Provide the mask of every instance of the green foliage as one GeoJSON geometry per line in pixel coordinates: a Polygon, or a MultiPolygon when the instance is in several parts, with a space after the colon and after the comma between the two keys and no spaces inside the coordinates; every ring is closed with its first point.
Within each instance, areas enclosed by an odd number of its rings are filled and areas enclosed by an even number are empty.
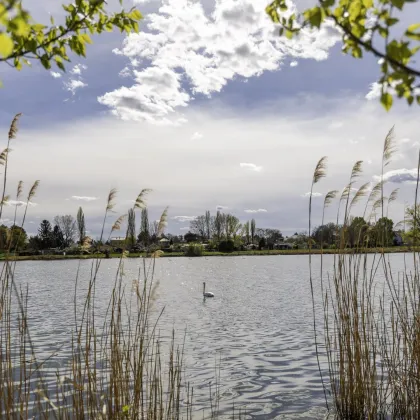
{"type": "Polygon", "coordinates": [[[416,89],[419,85],[420,70],[412,66],[418,61],[420,46],[420,23],[411,24],[404,31],[403,36],[399,39],[391,37],[391,28],[400,22],[399,11],[403,10],[406,4],[414,0],[382,0],[378,2],[371,0],[319,0],[317,6],[310,8],[299,14],[290,14],[286,0],[274,0],[267,6],[266,11],[273,21],[280,26],[280,35],[291,38],[305,28],[319,28],[328,21],[332,21],[342,33],[343,52],[351,55],[355,58],[363,58],[364,53],[370,53],[380,59],[381,76],[378,82],[382,85],[381,102],[385,109],[389,110],[393,103],[393,97],[389,91],[394,90],[398,98],[405,98],[410,106],[415,100],[420,106],[420,95],[416,89]]]}
{"type": "Polygon", "coordinates": [[[185,252],[185,255],[189,257],[198,257],[203,255],[204,249],[202,245],[200,244],[194,243],[190,243],[188,246],[188,247],[185,252]]]}
{"type": "Polygon", "coordinates": [[[225,241],[221,241],[219,244],[219,251],[225,253],[229,253],[234,251],[235,247],[234,242],[231,240],[227,240],[225,241]]]}
{"type": "Polygon", "coordinates": [[[91,35],[100,34],[105,31],[109,32],[115,29],[128,33],[139,31],[139,22],[142,18],[141,12],[133,8],[128,11],[123,10],[117,13],[108,14],[105,8],[106,1],[102,0],[78,0],[63,7],[66,13],[64,23],[56,26],[52,17],[50,25],[44,25],[36,22],[28,11],[23,8],[21,0],[0,0],[0,62],[5,62],[19,70],[25,65],[30,65],[30,60],[39,60],[45,69],[50,69],[54,63],[61,70],[65,70],[65,62],[69,62],[69,52],[74,53],[79,56],[86,57],[86,45],[92,43],[91,35]]]}

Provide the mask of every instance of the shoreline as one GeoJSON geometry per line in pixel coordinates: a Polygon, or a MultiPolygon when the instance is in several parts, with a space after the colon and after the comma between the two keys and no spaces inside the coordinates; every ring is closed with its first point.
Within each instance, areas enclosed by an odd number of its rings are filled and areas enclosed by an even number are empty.
{"type": "MultiPolygon", "coordinates": [[[[200,257],[193,257],[187,256],[182,252],[165,252],[158,258],[172,258],[185,257],[189,258],[216,257],[258,256],[276,256],[299,255],[319,255],[360,254],[391,253],[403,253],[420,252],[420,247],[415,248],[402,246],[401,247],[379,248],[359,249],[361,250],[349,249],[340,250],[330,249],[313,249],[310,253],[308,249],[288,250],[261,250],[237,251],[229,253],[215,252],[204,252],[200,257]]],[[[114,259],[121,258],[121,254],[111,253],[108,258],[105,258],[105,254],[69,255],[43,255],[21,256],[9,255],[11,256],[0,255],[0,261],[49,261],[81,259],[114,259]]],[[[127,258],[135,258],[146,257],[151,258],[145,253],[133,253],[127,255],[127,258]]]]}

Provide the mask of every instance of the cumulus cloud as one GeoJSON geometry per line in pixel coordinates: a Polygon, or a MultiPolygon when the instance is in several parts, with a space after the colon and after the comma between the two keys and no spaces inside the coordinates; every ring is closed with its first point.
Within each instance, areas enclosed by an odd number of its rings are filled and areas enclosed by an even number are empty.
{"type": "MultiPolygon", "coordinates": [[[[278,37],[278,28],[265,13],[266,0],[216,0],[213,12],[208,14],[201,3],[188,0],[163,0],[159,12],[148,14],[146,31],[127,36],[122,48],[113,52],[129,58],[132,68],[144,63],[148,64],[142,71],[134,71],[134,84],[130,87],[123,86],[98,98],[100,103],[110,108],[113,114],[124,120],[144,120],[153,122],[180,123],[186,119],[177,115],[179,108],[186,107],[197,94],[210,95],[215,92],[220,92],[229,81],[239,77],[246,79],[260,75],[266,71],[277,71],[286,58],[303,58],[321,60],[327,59],[329,49],[337,43],[341,38],[337,30],[328,22],[319,30],[302,30],[300,35],[290,40],[278,37]]],[[[296,8],[290,3],[292,13],[296,8]]]]}
{"type": "Polygon", "coordinates": [[[244,210],[244,212],[249,213],[265,213],[268,211],[265,209],[259,208],[261,209],[248,209],[244,210]]]}
{"type": "Polygon", "coordinates": [[[198,140],[202,138],[203,138],[203,134],[199,132],[195,132],[191,137],[192,140],[198,140]]]}
{"type": "Polygon", "coordinates": [[[294,67],[298,66],[298,61],[295,60],[290,63],[290,67],[294,67]]]}
{"type": "Polygon", "coordinates": [[[87,69],[87,66],[82,64],[77,64],[71,69],[69,73],[73,75],[77,75],[79,76],[81,75],[83,71],[87,69]]]}
{"type": "Polygon", "coordinates": [[[196,216],[174,216],[173,219],[177,221],[182,223],[187,222],[189,222],[196,219],[198,217],[196,216]]]}
{"type": "Polygon", "coordinates": [[[60,78],[62,77],[61,73],[56,72],[52,71],[50,71],[51,76],[54,78],[60,78]]]}
{"type": "Polygon", "coordinates": [[[119,72],[119,76],[123,78],[129,77],[132,76],[132,72],[130,68],[126,66],[127,67],[125,67],[119,72]]]}
{"type": "Polygon", "coordinates": [[[98,197],[82,196],[74,196],[70,197],[74,200],[79,201],[91,202],[92,201],[98,200],[98,197]]]}
{"type": "MultiPolygon", "coordinates": [[[[314,198],[323,196],[323,194],[318,192],[313,192],[312,194],[312,198],[313,196],[314,198]]],[[[310,197],[311,193],[309,192],[307,192],[301,195],[303,197],[310,197]]]]}
{"type": "Polygon", "coordinates": [[[248,169],[252,171],[259,172],[262,170],[262,166],[257,166],[256,164],[252,163],[240,163],[240,167],[243,168],[248,169]]]}
{"type": "Polygon", "coordinates": [[[80,80],[72,79],[71,78],[68,82],[64,82],[64,83],[66,90],[71,92],[73,96],[75,94],[77,90],[82,88],[87,87],[87,84],[80,80]]]}
{"type": "MultiPolygon", "coordinates": [[[[400,169],[393,170],[386,172],[383,176],[383,180],[386,182],[398,183],[415,182],[417,181],[417,169],[408,169],[402,168],[400,169]]],[[[376,174],[373,178],[378,182],[381,180],[381,176],[376,174]]]]}

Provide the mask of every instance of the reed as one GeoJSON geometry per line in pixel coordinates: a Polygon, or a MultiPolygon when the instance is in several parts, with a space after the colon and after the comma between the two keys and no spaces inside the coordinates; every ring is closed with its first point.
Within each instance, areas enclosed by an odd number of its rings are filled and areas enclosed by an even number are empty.
{"type": "MultiPolygon", "coordinates": [[[[418,250],[413,251],[410,266],[406,263],[402,272],[396,273],[392,266],[392,257],[387,256],[383,247],[369,254],[362,248],[372,233],[368,221],[378,213],[383,217],[388,214],[389,205],[397,199],[397,190],[391,191],[387,199],[384,193],[387,186],[383,176],[385,167],[389,165],[395,152],[394,137],[394,127],[386,135],[382,152],[381,179],[369,192],[370,185],[366,183],[354,190],[354,185],[362,174],[361,161],[356,162],[352,169],[348,183],[344,189],[338,205],[337,222],[342,221],[341,236],[332,271],[325,273],[323,269],[323,252],[321,256],[320,288],[323,306],[325,352],[330,395],[329,401],[332,415],[340,419],[417,419],[420,409],[420,284],[418,250]],[[370,207],[371,215],[359,231],[359,238],[352,253],[347,248],[347,235],[351,227],[353,212],[357,204],[367,195],[367,200],[362,209],[364,219],[370,207]],[[344,214],[340,214],[340,205],[344,202],[344,214]]],[[[328,193],[325,203],[330,204],[334,194],[328,193]]],[[[417,205],[418,178],[414,206],[416,210],[417,205]]],[[[311,275],[311,292],[313,300],[313,280],[311,275]]],[[[324,221],[326,204],[321,217],[324,221]]],[[[318,353],[317,338],[315,334],[315,345],[318,353]]],[[[309,219],[313,218],[310,210],[309,219]]],[[[311,255],[309,261],[311,267],[311,255]]]]}

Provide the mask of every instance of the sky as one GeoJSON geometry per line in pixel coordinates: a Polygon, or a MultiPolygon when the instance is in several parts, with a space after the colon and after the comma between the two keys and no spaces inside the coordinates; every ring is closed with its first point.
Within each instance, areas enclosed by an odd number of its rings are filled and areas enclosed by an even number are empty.
{"type": "MultiPolygon", "coordinates": [[[[167,231],[173,234],[185,234],[192,218],[209,210],[214,214],[218,209],[235,214],[242,222],[254,217],[258,227],[279,229],[286,235],[308,230],[308,198],[314,167],[321,156],[328,156],[328,176],[315,186],[313,225],[320,224],[323,198],[330,189],[343,190],[355,161],[363,160],[363,173],[355,188],[366,182],[375,182],[380,174],[383,140],[393,125],[398,151],[386,171],[386,194],[399,187],[398,200],[389,207],[389,216],[398,222],[404,218],[404,206],[413,204],[419,147],[418,110],[398,100],[390,112],[385,112],[378,100],[379,65],[374,56],[356,60],[341,53],[340,34],[330,24],[318,31],[306,32],[292,40],[281,39],[264,11],[267,0],[219,0],[215,1],[153,0],[134,4],[144,15],[140,33],[127,36],[117,33],[106,34],[94,38],[94,44],[88,47],[86,60],[74,56],[65,73],[57,69],[47,71],[36,64],[19,72],[2,63],[0,74],[4,86],[0,91],[0,128],[6,145],[8,128],[15,114],[22,111],[19,132],[11,147],[7,191],[12,201],[3,214],[3,223],[11,223],[15,208],[14,195],[19,180],[23,180],[26,194],[34,180],[40,180],[40,186],[28,212],[25,228],[34,235],[42,218],[52,220],[58,214],[76,214],[80,205],[84,210],[89,234],[94,237],[99,234],[109,189],[118,188],[117,204],[107,223],[110,227],[116,217],[127,212],[142,188],[152,188],[148,201],[151,220],[158,219],[165,207],[169,206],[167,231]]],[[[40,22],[48,22],[50,13],[58,20],[64,15],[57,0],[23,0],[24,4],[40,22]]],[[[334,202],[325,215],[328,222],[335,220],[338,202],[334,202]]],[[[420,8],[418,2],[402,17],[405,24],[420,8]]],[[[108,1],[109,10],[118,10],[118,0],[108,1]]],[[[292,7],[303,8],[311,3],[302,1],[292,7]]],[[[131,0],[124,0],[125,8],[133,7],[131,0]]]]}

